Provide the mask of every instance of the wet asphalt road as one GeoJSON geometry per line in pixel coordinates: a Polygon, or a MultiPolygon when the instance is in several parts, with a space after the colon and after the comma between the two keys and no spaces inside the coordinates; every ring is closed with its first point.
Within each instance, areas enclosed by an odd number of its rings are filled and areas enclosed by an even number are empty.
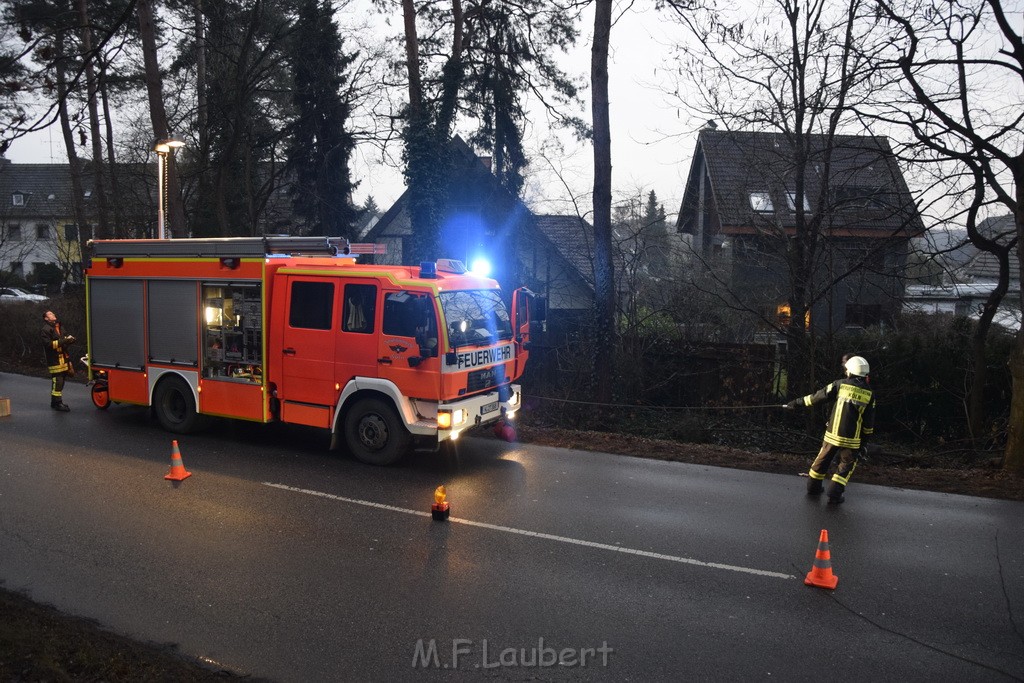
{"type": "Polygon", "coordinates": [[[169,469],[171,439],[142,408],[116,405],[104,413],[93,409],[81,384],[65,390],[71,414],[50,412],[45,380],[0,373],[0,395],[12,398],[13,416],[0,419],[0,578],[6,586],[139,639],[168,643],[234,671],[286,681],[453,679],[526,680],[924,680],[990,681],[1024,679],[1024,504],[852,484],[846,504],[835,510],[802,494],[804,479],[522,445],[475,437],[436,455],[419,454],[402,468],[375,469],[326,450],[326,438],[315,431],[221,421],[208,433],[180,438],[182,460],[193,476],[178,484],[162,479],[169,469]],[[822,528],[829,529],[836,592],[803,586],[822,528]],[[436,485],[448,486],[454,520],[438,524],[427,515],[436,485]]]}

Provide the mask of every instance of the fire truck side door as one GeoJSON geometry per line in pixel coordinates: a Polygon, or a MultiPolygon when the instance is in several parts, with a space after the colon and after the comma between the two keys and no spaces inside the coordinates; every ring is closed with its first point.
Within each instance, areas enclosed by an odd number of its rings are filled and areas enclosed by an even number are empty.
{"type": "Polygon", "coordinates": [[[513,291],[511,316],[513,329],[513,337],[515,344],[516,358],[514,378],[518,378],[524,370],[529,356],[528,345],[530,338],[530,292],[524,288],[520,288],[513,291]]]}
{"type": "Polygon", "coordinates": [[[333,279],[304,276],[289,276],[281,356],[282,379],[279,391],[283,421],[320,427],[330,427],[331,418],[336,399],[334,363],[337,333],[339,282],[333,279]]]}
{"type": "Polygon", "coordinates": [[[342,285],[342,313],[340,321],[336,357],[337,361],[335,378],[342,387],[354,377],[378,377],[379,299],[379,287],[375,280],[354,280],[346,278],[342,285]]]}
{"type": "Polygon", "coordinates": [[[438,356],[438,337],[437,314],[433,299],[425,294],[406,291],[385,291],[383,298],[382,326],[378,351],[379,377],[390,380],[396,384],[405,395],[428,399],[437,399],[440,391],[440,362],[438,356]],[[431,352],[428,356],[421,356],[421,349],[431,352]]]}

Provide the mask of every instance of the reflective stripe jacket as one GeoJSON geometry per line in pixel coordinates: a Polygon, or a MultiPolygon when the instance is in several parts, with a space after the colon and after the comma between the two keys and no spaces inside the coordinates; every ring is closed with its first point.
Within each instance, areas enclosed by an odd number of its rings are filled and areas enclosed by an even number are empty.
{"type": "Polygon", "coordinates": [[[62,335],[59,323],[52,325],[45,323],[42,328],[41,333],[41,338],[44,345],[47,366],[50,373],[55,374],[67,371],[69,367],[68,359],[66,351],[61,344],[62,335]]]}
{"type": "Polygon", "coordinates": [[[853,376],[848,378],[835,381],[815,393],[803,397],[803,405],[810,406],[827,400],[836,401],[826,426],[824,441],[843,448],[858,449],[861,445],[862,437],[872,436],[875,410],[875,398],[866,378],[853,376]]]}

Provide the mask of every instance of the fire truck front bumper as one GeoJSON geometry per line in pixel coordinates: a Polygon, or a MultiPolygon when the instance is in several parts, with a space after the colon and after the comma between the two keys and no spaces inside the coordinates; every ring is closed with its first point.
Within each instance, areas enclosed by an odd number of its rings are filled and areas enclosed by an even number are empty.
{"type": "Polygon", "coordinates": [[[437,443],[456,439],[467,430],[484,425],[493,424],[501,420],[511,420],[520,408],[522,399],[520,385],[513,384],[504,388],[454,401],[436,403],[416,402],[416,408],[421,418],[415,424],[409,426],[412,433],[421,436],[436,436],[437,443]]]}

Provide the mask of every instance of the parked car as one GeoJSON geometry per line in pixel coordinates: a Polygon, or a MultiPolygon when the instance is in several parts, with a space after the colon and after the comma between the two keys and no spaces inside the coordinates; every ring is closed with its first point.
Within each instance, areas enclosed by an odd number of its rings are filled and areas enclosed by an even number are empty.
{"type": "Polygon", "coordinates": [[[0,288],[0,302],[4,303],[13,302],[38,302],[47,301],[49,297],[30,293],[18,288],[8,287],[0,288]]]}

